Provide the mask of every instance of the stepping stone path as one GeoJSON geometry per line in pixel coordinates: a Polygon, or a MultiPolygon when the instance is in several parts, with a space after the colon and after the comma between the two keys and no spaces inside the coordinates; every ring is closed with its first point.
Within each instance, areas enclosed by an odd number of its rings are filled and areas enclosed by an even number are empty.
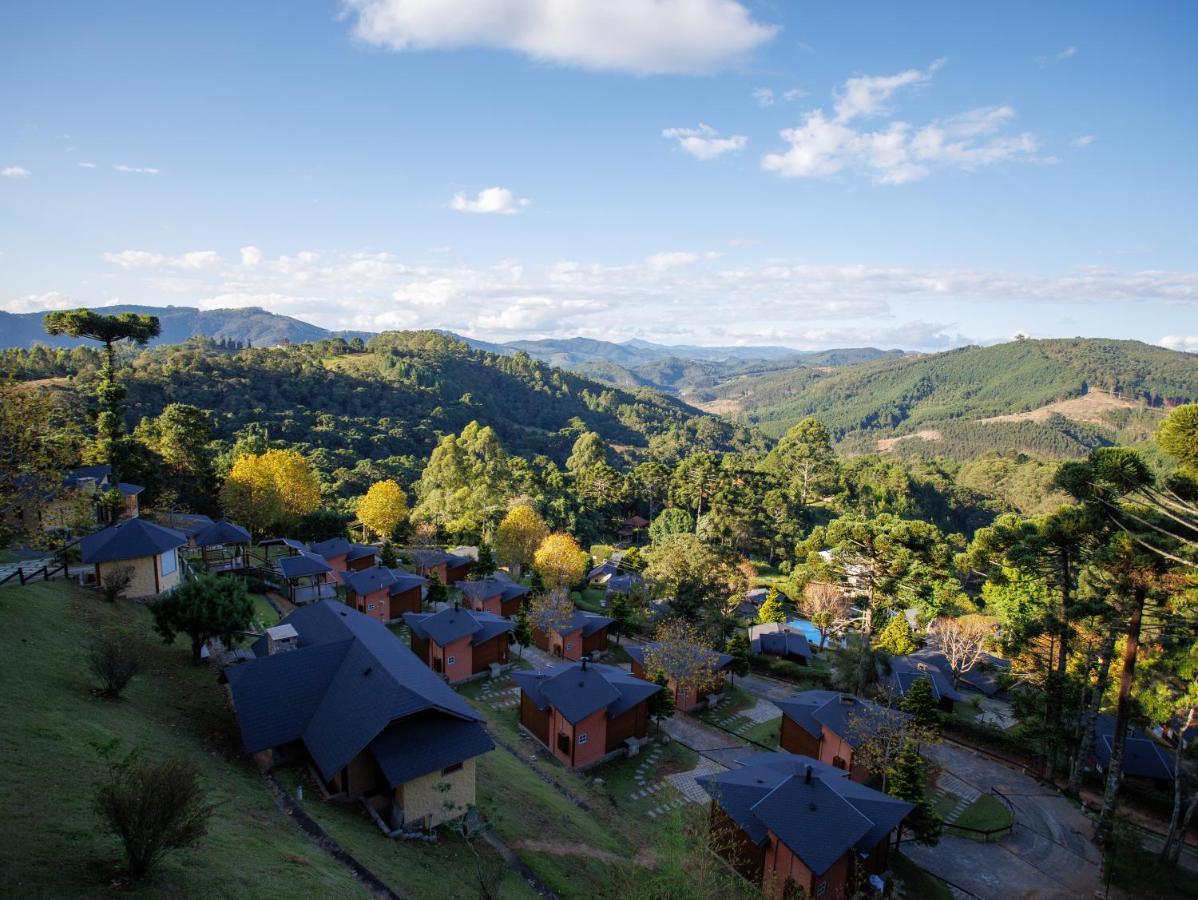
{"type": "Polygon", "coordinates": [[[497,710],[508,709],[518,706],[520,702],[520,688],[512,684],[509,678],[487,680],[479,692],[480,699],[492,708],[497,710]]]}
{"type": "Polygon", "coordinates": [[[647,810],[647,815],[651,818],[656,818],[684,804],[686,800],[674,791],[665,779],[654,779],[654,772],[662,754],[662,747],[656,743],[651,749],[645,752],[634,772],[634,778],[636,786],[628,796],[629,800],[652,802],[656,804],[647,810]],[[667,795],[659,796],[663,790],[667,791],[667,795]]]}
{"type": "Polygon", "coordinates": [[[683,802],[694,803],[707,803],[711,798],[702,787],[698,785],[696,778],[725,771],[725,767],[711,760],[703,760],[692,770],[666,776],[666,780],[680,793],[683,802]]]}
{"type": "Polygon", "coordinates": [[[948,824],[953,824],[980,795],[979,791],[951,773],[942,771],[939,776],[936,787],[936,793],[947,796],[956,801],[953,807],[947,811],[943,820],[948,824]]]}
{"type": "Polygon", "coordinates": [[[754,706],[734,712],[719,709],[730,701],[727,696],[720,700],[712,714],[710,721],[719,727],[743,737],[750,729],[757,725],[781,717],[781,712],[775,704],[766,699],[759,699],[754,706]]]}

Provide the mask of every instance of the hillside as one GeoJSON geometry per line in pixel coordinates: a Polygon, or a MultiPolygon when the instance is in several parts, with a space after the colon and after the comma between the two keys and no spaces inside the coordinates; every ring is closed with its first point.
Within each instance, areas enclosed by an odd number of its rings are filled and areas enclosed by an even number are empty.
{"type": "MultiPolygon", "coordinates": [[[[232,351],[199,342],[125,352],[132,366],[125,369],[129,426],[175,402],[187,402],[212,412],[217,438],[227,442],[250,425],[263,427],[271,440],[283,440],[310,454],[326,476],[368,460],[411,478],[443,434],[458,432],[473,419],[494,428],[507,450],[530,458],[541,453],[563,463],[581,429],[591,429],[632,458],[651,455],[668,460],[684,449],[727,450],[765,445],[762,435],[700,412],[653,391],[626,392],[559,370],[522,355],[501,356],[480,351],[436,332],[392,332],[374,337],[363,351],[342,340],[232,351]]],[[[99,355],[89,347],[61,357],[43,350],[9,350],[0,355],[0,369],[25,380],[69,376],[70,388],[91,397],[99,355]]]]}
{"type": "Polygon", "coordinates": [[[1136,440],[1146,435],[1166,407],[1198,398],[1198,356],[1131,341],[1076,339],[1019,341],[987,347],[968,347],[939,354],[886,359],[833,370],[805,368],[734,379],[707,393],[697,406],[726,414],[776,436],[806,415],[817,415],[843,445],[858,450],[928,451],[964,459],[983,450],[1013,448],[1067,457],[1118,438],[1136,440]],[[878,439],[911,438],[878,446],[878,439]]]}

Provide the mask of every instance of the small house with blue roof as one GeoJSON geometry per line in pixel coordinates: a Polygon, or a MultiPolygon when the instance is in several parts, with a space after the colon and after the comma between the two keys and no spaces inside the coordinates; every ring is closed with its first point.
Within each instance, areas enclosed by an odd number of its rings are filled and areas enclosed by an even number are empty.
{"type": "Polygon", "coordinates": [[[956,702],[962,702],[967,699],[952,685],[951,680],[941,668],[916,656],[897,656],[890,659],[891,673],[885,680],[885,685],[892,695],[900,698],[905,696],[911,685],[921,678],[925,678],[931,683],[933,695],[940,709],[951,713],[956,702]]]}
{"type": "Polygon", "coordinates": [[[434,613],[406,612],[403,617],[410,630],[411,649],[433,672],[443,676],[452,685],[493,672],[491,666],[502,667],[509,664],[509,640],[514,624],[511,620],[488,612],[476,612],[456,604],[434,613]]]}
{"type": "MultiPolygon", "coordinates": [[[[1173,754],[1138,726],[1130,726],[1124,744],[1121,767],[1123,776],[1143,782],[1150,782],[1166,786],[1172,784],[1175,770],[1173,754]]],[[[1094,737],[1089,766],[1105,776],[1110,766],[1116,728],[1116,717],[1103,713],[1095,720],[1094,737]]]]}
{"type": "Polygon", "coordinates": [[[799,692],[784,700],[774,701],[783,714],[780,736],[780,747],[791,753],[814,758],[827,765],[846,771],[854,781],[863,782],[869,777],[869,771],[854,761],[856,749],[880,727],[908,720],[911,716],[898,710],[883,706],[870,700],[830,690],[809,690],[799,692]]]}
{"type": "Polygon", "coordinates": [[[749,627],[748,632],[752,654],[776,656],[803,666],[810,666],[813,654],[806,636],[800,629],[785,623],[770,622],[757,624],[749,627]]]}
{"type": "Polygon", "coordinates": [[[224,671],[245,750],[265,769],[290,761],[311,764],[329,794],[364,801],[389,829],[431,828],[460,815],[475,802],[475,765],[477,758],[495,747],[476,712],[380,622],[339,602],[324,600],[295,610],[253,646],[255,658],[224,671]]]}
{"type": "Polygon", "coordinates": [[[782,752],[755,754],[740,760],[742,767],[696,778],[697,783],[712,797],[711,826],[720,854],[769,899],[795,895],[840,900],[853,895],[855,885],[888,870],[890,838],[913,808],[911,804],[854,782],[847,773],[810,757],[782,752]]]}
{"type": "Polygon", "coordinates": [[[354,608],[384,623],[399,621],[406,612],[420,612],[425,589],[428,583],[427,579],[404,570],[377,566],[370,568],[346,571],[339,575],[346,590],[346,602],[354,608]]]}
{"type": "Polygon", "coordinates": [[[337,537],[328,540],[309,544],[308,550],[324,558],[340,579],[341,573],[363,570],[375,566],[379,561],[380,550],[370,545],[353,543],[343,537],[337,537]]]}
{"type": "Polygon", "coordinates": [[[675,707],[682,712],[691,711],[706,703],[709,696],[724,691],[734,658],[730,655],[697,645],[678,645],[665,654],[654,654],[659,644],[652,642],[640,646],[628,645],[625,649],[631,659],[631,671],[635,676],[652,682],[655,673],[648,671],[649,665],[655,665],[654,656],[664,657],[669,689],[673,694],[675,707]],[[651,662],[646,663],[647,654],[651,662]]]}
{"type": "Polygon", "coordinates": [[[649,722],[648,700],[661,690],[660,686],[640,679],[615,666],[591,663],[584,659],[577,663],[557,663],[535,671],[515,671],[510,676],[521,689],[520,726],[543,744],[564,764],[572,768],[586,768],[623,753],[635,753],[648,736],[649,722]]]}
{"type": "Polygon", "coordinates": [[[555,628],[545,630],[534,625],[532,631],[533,645],[561,659],[576,661],[607,649],[609,629],[614,622],[612,618],[575,609],[569,619],[555,628]]]}
{"type": "Polygon", "coordinates": [[[107,575],[118,570],[129,570],[130,580],[122,595],[135,598],[156,596],[176,586],[180,580],[180,562],[177,549],[186,543],[187,537],[181,532],[161,526],[140,518],[130,518],[83,538],[80,543],[81,562],[94,566],[96,582],[101,584],[107,575]]]}

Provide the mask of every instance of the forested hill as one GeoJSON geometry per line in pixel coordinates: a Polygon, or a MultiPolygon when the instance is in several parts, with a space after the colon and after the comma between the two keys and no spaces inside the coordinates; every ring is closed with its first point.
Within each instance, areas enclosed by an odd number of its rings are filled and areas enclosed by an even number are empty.
{"type": "MultiPolygon", "coordinates": [[[[364,466],[414,478],[441,435],[458,432],[471,420],[493,427],[507,451],[529,457],[542,453],[562,463],[582,430],[596,431],[609,445],[633,459],[650,456],[666,461],[696,449],[729,450],[765,446],[762,435],[712,416],[699,414],[679,401],[648,391],[627,393],[548,366],[524,355],[502,356],[479,351],[437,332],[390,332],[374,337],[365,348],[337,339],[281,347],[230,350],[196,338],[182,345],[128,351],[120,374],[128,387],[129,426],[177,401],[211,411],[217,438],[229,442],[242,430],[261,424],[270,437],[310,454],[323,473],[364,466]]],[[[54,379],[89,400],[93,392],[100,354],[91,347],[60,351],[37,347],[0,352],[0,372],[24,379],[54,379]]]]}
{"type": "Polygon", "coordinates": [[[897,357],[834,370],[794,369],[729,381],[706,395],[706,406],[777,436],[805,416],[816,415],[840,442],[859,449],[910,450],[924,444],[927,451],[965,458],[990,450],[1012,448],[1061,456],[1077,455],[1116,438],[1133,439],[1148,432],[1166,407],[1198,399],[1198,356],[1131,341],[1073,339],[1069,340],[1023,340],[987,347],[969,347],[932,355],[897,357]],[[901,443],[886,439],[907,436],[901,443]]]}
{"type": "MultiPolygon", "coordinates": [[[[157,307],[130,305],[115,305],[99,309],[103,313],[113,315],[129,312],[158,316],[163,331],[155,344],[180,344],[195,336],[202,336],[221,341],[235,341],[261,347],[318,340],[338,336],[324,328],[291,317],[274,314],[257,307],[205,310],[189,307],[157,307]]],[[[30,347],[38,344],[55,347],[75,347],[86,343],[85,339],[47,335],[44,328],[44,312],[16,314],[0,311],[0,347],[30,347]]],[[[345,337],[354,336],[344,332],[345,337]]]]}

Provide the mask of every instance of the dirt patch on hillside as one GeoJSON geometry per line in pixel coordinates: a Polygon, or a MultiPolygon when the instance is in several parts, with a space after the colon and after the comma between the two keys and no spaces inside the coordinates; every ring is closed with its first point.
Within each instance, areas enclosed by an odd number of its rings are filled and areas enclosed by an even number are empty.
{"type": "Polygon", "coordinates": [[[881,439],[877,440],[877,448],[879,452],[890,452],[898,443],[909,440],[915,439],[927,441],[939,441],[943,439],[943,435],[940,431],[932,429],[926,429],[911,434],[891,438],[881,439]]]}
{"type": "Polygon", "coordinates": [[[1142,403],[1126,399],[1101,391],[1092,391],[1082,396],[1054,402],[1030,411],[987,418],[978,421],[985,423],[1028,421],[1039,422],[1047,421],[1055,413],[1071,420],[1090,424],[1110,426],[1110,422],[1104,418],[1104,414],[1115,410],[1143,408],[1142,403]]]}
{"type": "Polygon", "coordinates": [[[683,400],[690,405],[703,412],[713,415],[725,415],[739,412],[741,408],[738,401],[728,398],[721,398],[706,402],[696,400],[692,397],[684,396],[683,400]]]}

